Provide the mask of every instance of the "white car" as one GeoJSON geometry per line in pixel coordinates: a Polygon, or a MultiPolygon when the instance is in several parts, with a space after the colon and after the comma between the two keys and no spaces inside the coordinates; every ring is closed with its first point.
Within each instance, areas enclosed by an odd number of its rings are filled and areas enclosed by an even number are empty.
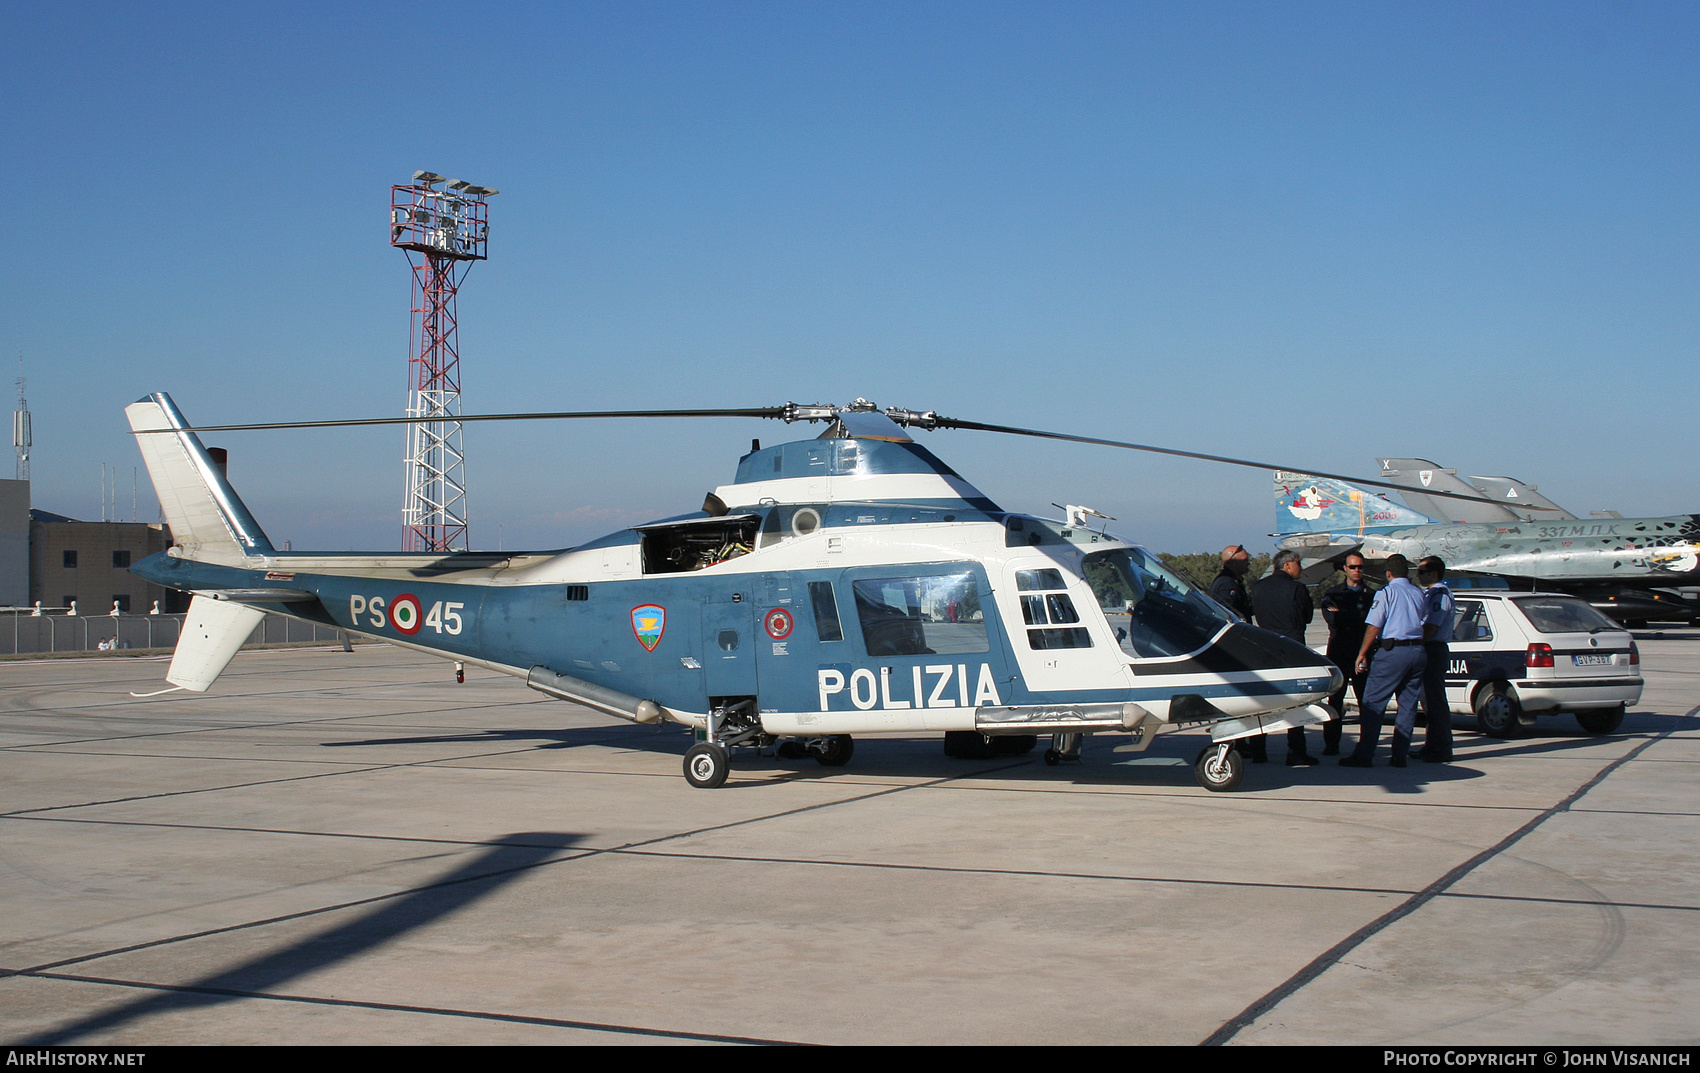
{"type": "Polygon", "coordinates": [[[1583,729],[1594,734],[1609,734],[1621,725],[1627,706],[1639,702],[1643,686],[1638,649],[1629,633],[1582,600],[1568,595],[1466,589],[1454,593],[1456,617],[1446,678],[1448,703],[1454,713],[1475,715],[1482,733],[1506,738],[1533,724],[1536,715],[1572,712],[1583,729]]]}

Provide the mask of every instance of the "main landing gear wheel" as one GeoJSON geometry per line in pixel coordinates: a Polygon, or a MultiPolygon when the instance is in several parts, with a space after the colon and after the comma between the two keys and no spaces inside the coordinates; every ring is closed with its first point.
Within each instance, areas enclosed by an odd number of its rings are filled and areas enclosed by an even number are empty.
{"type": "Polygon", "coordinates": [[[943,747],[946,756],[957,759],[983,760],[992,758],[995,754],[995,748],[992,743],[993,739],[988,738],[977,731],[947,731],[944,735],[943,747]]]}
{"type": "Polygon", "coordinates": [[[1474,709],[1480,731],[1487,736],[1504,739],[1516,736],[1521,730],[1521,707],[1514,693],[1507,686],[1497,685],[1483,690],[1476,698],[1474,709]]]}
{"type": "Polygon", "coordinates": [[[1056,766],[1060,763],[1061,757],[1060,751],[1054,748],[1048,748],[1043,755],[1044,763],[1048,766],[1056,766]]]}
{"type": "Polygon", "coordinates": [[[842,766],[848,762],[853,754],[854,748],[853,739],[848,735],[834,735],[822,739],[819,750],[815,756],[816,761],[823,766],[842,766]]]}
{"type": "Polygon", "coordinates": [[[1591,734],[1602,735],[1612,733],[1620,727],[1626,714],[1626,704],[1610,708],[1575,712],[1575,717],[1581,728],[1591,734]]]}
{"type": "Polygon", "coordinates": [[[1231,740],[1206,746],[1198,755],[1194,765],[1195,777],[1201,786],[1215,792],[1227,792],[1236,788],[1244,774],[1244,761],[1231,740]]]}
{"type": "Polygon", "coordinates": [[[716,743],[701,742],[692,746],[685,755],[683,767],[686,779],[693,787],[710,789],[720,787],[726,780],[729,773],[729,764],[726,750],[716,743]]]}

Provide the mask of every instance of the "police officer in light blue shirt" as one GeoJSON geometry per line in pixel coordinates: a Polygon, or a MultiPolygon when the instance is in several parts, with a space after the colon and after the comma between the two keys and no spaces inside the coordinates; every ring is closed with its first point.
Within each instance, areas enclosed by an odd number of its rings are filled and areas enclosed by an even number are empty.
{"type": "Polygon", "coordinates": [[[1357,673],[1368,672],[1361,713],[1359,742],[1351,755],[1341,758],[1341,766],[1370,768],[1389,700],[1397,694],[1398,710],[1392,744],[1391,766],[1405,768],[1413,732],[1416,710],[1422,694],[1426,655],[1423,645],[1426,608],[1422,591],[1409,581],[1409,560],[1397,553],[1384,561],[1389,583],[1377,593],[1366,619],[1366,629],[1356,665],[1357,673]],[[1370,649],[1378,644],[1381,649],[1371,664],[1370,649]]]}
{"type": "Polygon", "coordinates": [[[1449,588],[1444,584],[1445,564],[1438,556],[1428,556],[1419,561],[1417,571],[1418,583],[1424,587],[1425,614],[1424,639],[1426,667],[1424,675],[1424,711],[1427,717],[1425,744],[1418,754],[1425,761],[1437,763],[1451,762],[1453,755],[1450,706],[1445,693],[1445,680],[1450,659],[1448,646],[1453,637],[1455,605],[1449,588]]]}

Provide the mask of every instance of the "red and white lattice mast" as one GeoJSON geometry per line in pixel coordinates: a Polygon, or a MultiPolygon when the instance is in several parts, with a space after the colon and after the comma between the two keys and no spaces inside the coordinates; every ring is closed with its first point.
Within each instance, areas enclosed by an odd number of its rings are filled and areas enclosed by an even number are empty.
{"type": "Polygon", "coordinates": [[[460,181],[448,182],[436,173],[417,171],[411,184],[392,187],[391,244],[406,251],[413,273],[407,416],[430,419],[409,425],[405,494],[403,506],[404,549],[411,551],[464,550],[467,546],[466,495],[461,435],[456,300],[459,286],[473,262],[487,259],[487,199],[498,191],[460,181]]]}

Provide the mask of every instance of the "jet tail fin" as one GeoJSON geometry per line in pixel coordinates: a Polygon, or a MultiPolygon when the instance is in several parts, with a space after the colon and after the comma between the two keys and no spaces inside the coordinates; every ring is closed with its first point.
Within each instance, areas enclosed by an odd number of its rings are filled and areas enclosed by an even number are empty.
{"type": "Polygon", "coordinates": [[[125,408],[174,541],[189,559],[235,565],[250,556],[274,554],[274,548],[194,432],[180,431],[189,425],[168,395],[157,392],[125,408]]]}
{"type": "Polygon", "coordinates": [[[1283,535],[1299,533],[1357,531],[1369,528],[1391,528],[1430,524],[1432,519],[1382,496],[1334,479],[1278,470],[1274,474],[1274,491],[1276,503],[1276,534],[1283,535]]]}
{"type": "Polygon", "coordinates": [[[1416,458],[1383,458],[1378,460],[1382,467],[1381,475],[1406,489],[1399,493],[1409,506],[1438,520],[1454,522],[1516,522],[1521,519],[1510,509],[1497,503],[1436,497],[1424,494],[1428,490],[1480,497],[1478,488],[1458,477],[1456,470],[1443,467],[1429,460],[1416,458]]]}

